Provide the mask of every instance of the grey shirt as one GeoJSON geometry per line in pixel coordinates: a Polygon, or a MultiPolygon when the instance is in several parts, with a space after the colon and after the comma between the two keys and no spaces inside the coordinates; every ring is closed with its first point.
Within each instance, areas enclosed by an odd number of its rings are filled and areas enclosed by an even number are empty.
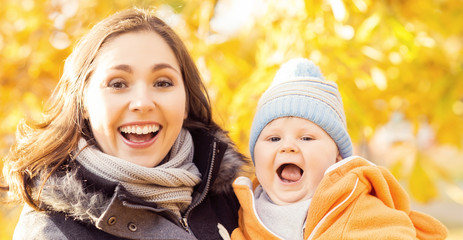
{"type": "Polygon", "coordinates": [[[302,240],[303,238],[303,233],[308,210],[310,205],[311,199],[300,201],[292,204],[284,205],[278,205],[274,203],[260,185],[254,190],[256,209],[257,213],[263,224],[275,234],[277,234],[281,239],[302,240]]]}

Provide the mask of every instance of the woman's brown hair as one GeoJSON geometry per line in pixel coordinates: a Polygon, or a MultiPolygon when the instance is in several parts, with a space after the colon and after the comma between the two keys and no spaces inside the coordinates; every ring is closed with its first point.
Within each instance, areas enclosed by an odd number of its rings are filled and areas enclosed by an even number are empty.
{"type": "Polygon", "coordinates": [[[90,142],[94,141],[88,121],[84,117],[83,97],[90,76],[95,68],[94,60],[103,44],[111,39],[125,33],[141,31],[153,31],[160,35],[167,43],[173,51],[180,66],[187,96],[188,116],[184,123],[184,127],[191,129],[200,128],[216,131],[220,128],[212,119],[209,97],[203,84],[198,70],[181,39],[170,27],[151,12],[138,9],[129,9],[114,14],[95,25],[90,31],[76,46],[70,56],[66,59],[63,74],[47,104],[43,119],[38,122],[31,122],[23,121],[19,123],[16,135],[16,140],[5,159],[5,165],[3,170],[11,195],[39,210],[39,201],[33,179],[40,179],[42,187],[48,178],[53,173],[67,160],[71,158],[80,138],[84,137],[90,142]]]}

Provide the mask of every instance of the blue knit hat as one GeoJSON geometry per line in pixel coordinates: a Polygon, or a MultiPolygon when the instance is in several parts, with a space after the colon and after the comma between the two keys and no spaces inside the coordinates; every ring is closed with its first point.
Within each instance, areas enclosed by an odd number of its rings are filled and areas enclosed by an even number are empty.
{"type": "Polygon", "coordinates": [[[298,117],[306,119],[316,124],[327,132],[336,143],[342,157],[345,158],[352,155],[352,145],[350,137],[347,131],[346,120],[343,108],[342,100],[336,84],[333,82],[325,80],[319,69],[315,64],[308,60],[303,58],[299,58],[290,60],[281,66],[269,88],[265,91],[258,103],[257,110],[252,124],[249,143],[251,156],[254,163],[254,148],[257,140],[264,127],[272,121],[281,117],[298,117]]]}

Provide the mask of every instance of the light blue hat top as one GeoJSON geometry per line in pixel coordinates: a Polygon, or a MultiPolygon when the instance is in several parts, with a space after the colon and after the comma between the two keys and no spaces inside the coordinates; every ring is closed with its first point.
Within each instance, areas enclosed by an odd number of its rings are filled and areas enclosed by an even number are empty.
{"type": "Polygon", "coordinates": [[[318,67],[312,62],[303,58],[296,58],[284,63],[277,72],[272,83],[259,100],[256,113],[252,124],[249,143],[251,156],[254,163],[254,148],[257,140],[260,134],[266,125],[275,119],[282,117],[298,117],[306,119],[316,124],[327,132],[336,143],[342,157],[345,158],[352,155],[352,145],[350,137],[347,131],[346,119],[344,113],[342,100],[335,82],[325,80],[318,67]]]}

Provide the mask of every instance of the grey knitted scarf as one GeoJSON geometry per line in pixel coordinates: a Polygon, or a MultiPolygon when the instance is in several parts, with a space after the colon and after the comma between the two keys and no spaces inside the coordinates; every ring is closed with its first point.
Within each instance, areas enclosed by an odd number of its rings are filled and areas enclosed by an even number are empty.
{"type": "Polygon", "coordinates": [[[194,186],[200,182],[201,178],[199,171],[192,161],[194,150],[192,137],[188,130],[182,129],[178,137],[174,143],[166,159],[159,165],[153,168],[144,167],[130,162],[104,153],[94,146],[87,146],[87,141],[81,138],[78,144],[77,153],[81,151],[76,160],[92,173],[111,181],[120,182],[125,189],[135,196],[140,198],[148,202],[154,202],[159,206],[173,211],[176,215],[180,216],[180,212],[184,211],[191,203],[191,195],[194,186]]]}

